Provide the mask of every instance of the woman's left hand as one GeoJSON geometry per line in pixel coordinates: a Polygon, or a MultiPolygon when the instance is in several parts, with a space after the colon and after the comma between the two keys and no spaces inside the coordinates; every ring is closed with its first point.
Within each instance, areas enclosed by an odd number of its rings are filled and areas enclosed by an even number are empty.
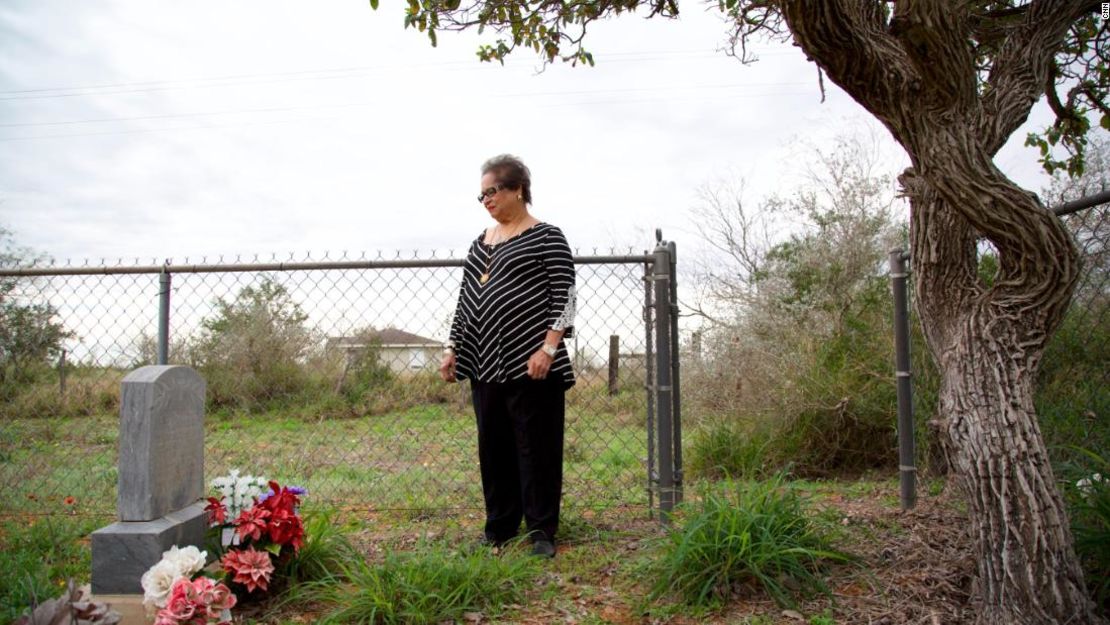
{"type": "Polygon", "coordinates": [[[529,377],[536,380],[545,379],[553,362],[553,358],[546,354],[542,349],[536,351],[529,359],[527,364],[529,377]]]}

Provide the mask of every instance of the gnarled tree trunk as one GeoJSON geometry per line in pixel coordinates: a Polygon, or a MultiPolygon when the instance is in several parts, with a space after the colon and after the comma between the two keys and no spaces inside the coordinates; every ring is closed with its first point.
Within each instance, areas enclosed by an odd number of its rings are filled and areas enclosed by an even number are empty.
{"type": "Polygon", "coordinates": [[[834,81],[884,123],[910,156],[912,165],[900,179],[911,203],[911,251],[917,299],[928,345],[942,371],[939,410],[955,480],[967,497],[978,559],[979,622],[995,624],[1102,623],[1085,588],[1061,498],[1038,426],[1033,402],[1034,376],[1048,339],[1064,317],[1077,275],[1077,253],[1061,223],[1033,196],[1009,181],[993,164],[992,158],[1025,119],[1046,83],[1049,64],[1069,25],[1092,6],[1079,0],[1031,1],[1018,24],[1009,26],[985,84],[979,85],[975,55],[969,44],[975,22],[969,12],[972,4],[935,0],[899,1],[888,14],[887,3],[868,0],[781,0],[781,9],[796,42],[834,81]],[[982,283],[977,272],[977,242],[988,239],[999,253],[1000,270],[991,286],[982,283]]]}

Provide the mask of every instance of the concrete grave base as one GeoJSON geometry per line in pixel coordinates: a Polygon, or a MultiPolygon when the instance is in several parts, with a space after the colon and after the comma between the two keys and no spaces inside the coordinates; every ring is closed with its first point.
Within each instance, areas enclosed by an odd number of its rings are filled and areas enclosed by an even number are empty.
{"type": "Polygon", "coordinates": [[[92,594],[97,595],[124,595],[139,594],[141,604],[142,591],[140,580],[143,574],[161,559],[162,553],[175,545],[182,547],[193,545],[203,549],[207,524],[207,516],[204,502],[197,503],[152,521],[121,521],[95,531],[91,536],[92,558],[92,594]]]}
{"type": "Polygon", "coordinates": [[[91,599],[96,602],[108,604],[111,610],[120,615],[119,625],[152,625],[155,619],[153,610],[148,614],[147,609],[143,604],[143,595],[119,594],[102,594],[93,595],[91,599]]]}

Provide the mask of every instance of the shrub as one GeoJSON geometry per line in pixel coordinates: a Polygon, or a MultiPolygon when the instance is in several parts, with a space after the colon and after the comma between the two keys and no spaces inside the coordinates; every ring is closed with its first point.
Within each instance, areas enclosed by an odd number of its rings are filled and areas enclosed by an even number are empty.
{"type": "Polygon", "coordinates": [[[896,466],[896,408],[891,323],[893,307],[886,267],[890,249],[904,243],[906,232],[893,220],[890,178],[873,174],[877,159],[860,139],[840,139],[833,154],[819,153],[818,172],[789,199],[771,198],[754,214],[737,199],[725,201],[710,193],[709,208],[702,210],[703,235],[724,255],[699,278],[714,322],[698,343],[706,347],[685,370],[683,396],[692,400],[687,415],[729,416],[741,423],[733,432],[759,432],[768,459],[801,474],[821,474],[896,466]],[[776,236],[768,224],[782,221],[784,215],[794,218],[798,227],[787,237],[776,236]]]}
{"type": "Polygon", "coordinates": [[[216,315],[202,321],[203,333],[189,353],[207,383],[209,402],[212,407],[228,406],[249,409],[264,405],[269,401],[294,395],[307,389],[308,377],[301,365],[316,342],[312,332],[305,327],[307,316],[292,298],[286,288],[270,278],[266,278],[257,286],[245,286],[232,301],[216,300],[216,315]]]}
{"type": "Polygon", "coordinates": [[[680,528],[673,530],[666,540],[654,575],[657,580],[647,596],[651,602],[672,594],[689,607],[717,608],[735,591],[756,588],[765,592],[781,606],[792,606],[796,595],[828,591],[821,574],[829,562],[848,562],[850,557],[833,549],[828,538],[808,518],[801,500],[780,475],[770,480],[745,484],[731,481],[705,491],[700,502],[691,505],[680,528]]]}
{"type": "MultiPolygon", "coordinates": [[[[49,372],[62,350],[64,340],[73,336],[56,319],[57,309],[49,303],[28,303],[21,295],[22,289],[34,279],[33,278],[0,278],[0,402],[15,395],[21,386],[37,381],[49,372]]],[[[14,267],[32,265],[46,259],[26,249],[15,246],[9,231],[0,226],[0,267],[14,267]]]]}
{"type": "Polygon", "coordinates": [[[1083,566],[1086,580],[1094,598],[1104,611],[1110,610],[1110,460],[1090,450],[1075,448],[1076,461],[1064,465],[1060,472],[1066,483],[1062,490],[1066,494],[1075,548],[1083,566]]]}

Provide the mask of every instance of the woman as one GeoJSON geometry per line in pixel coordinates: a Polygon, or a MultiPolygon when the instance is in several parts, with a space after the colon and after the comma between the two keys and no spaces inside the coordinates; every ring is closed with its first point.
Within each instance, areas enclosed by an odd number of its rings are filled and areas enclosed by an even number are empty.
{"type": "Polygon", "coordinates": [[[486,513],[485,540],[498,546],[517,536],[522,518],[536,555],[554,557],[561,495],[565,392],[576,382],[563,339],[572,336],[575,310],[575,274],[570,248],[560,229],[537,219],[527,210],[532,201],[530,171],[516,156],[500,155],[483,164],[479,200],[496,223],[474,241],[467,255],[459,299],[439,372],[446,382],[469,378],[477,424],[479,459],[486,513]]]}

